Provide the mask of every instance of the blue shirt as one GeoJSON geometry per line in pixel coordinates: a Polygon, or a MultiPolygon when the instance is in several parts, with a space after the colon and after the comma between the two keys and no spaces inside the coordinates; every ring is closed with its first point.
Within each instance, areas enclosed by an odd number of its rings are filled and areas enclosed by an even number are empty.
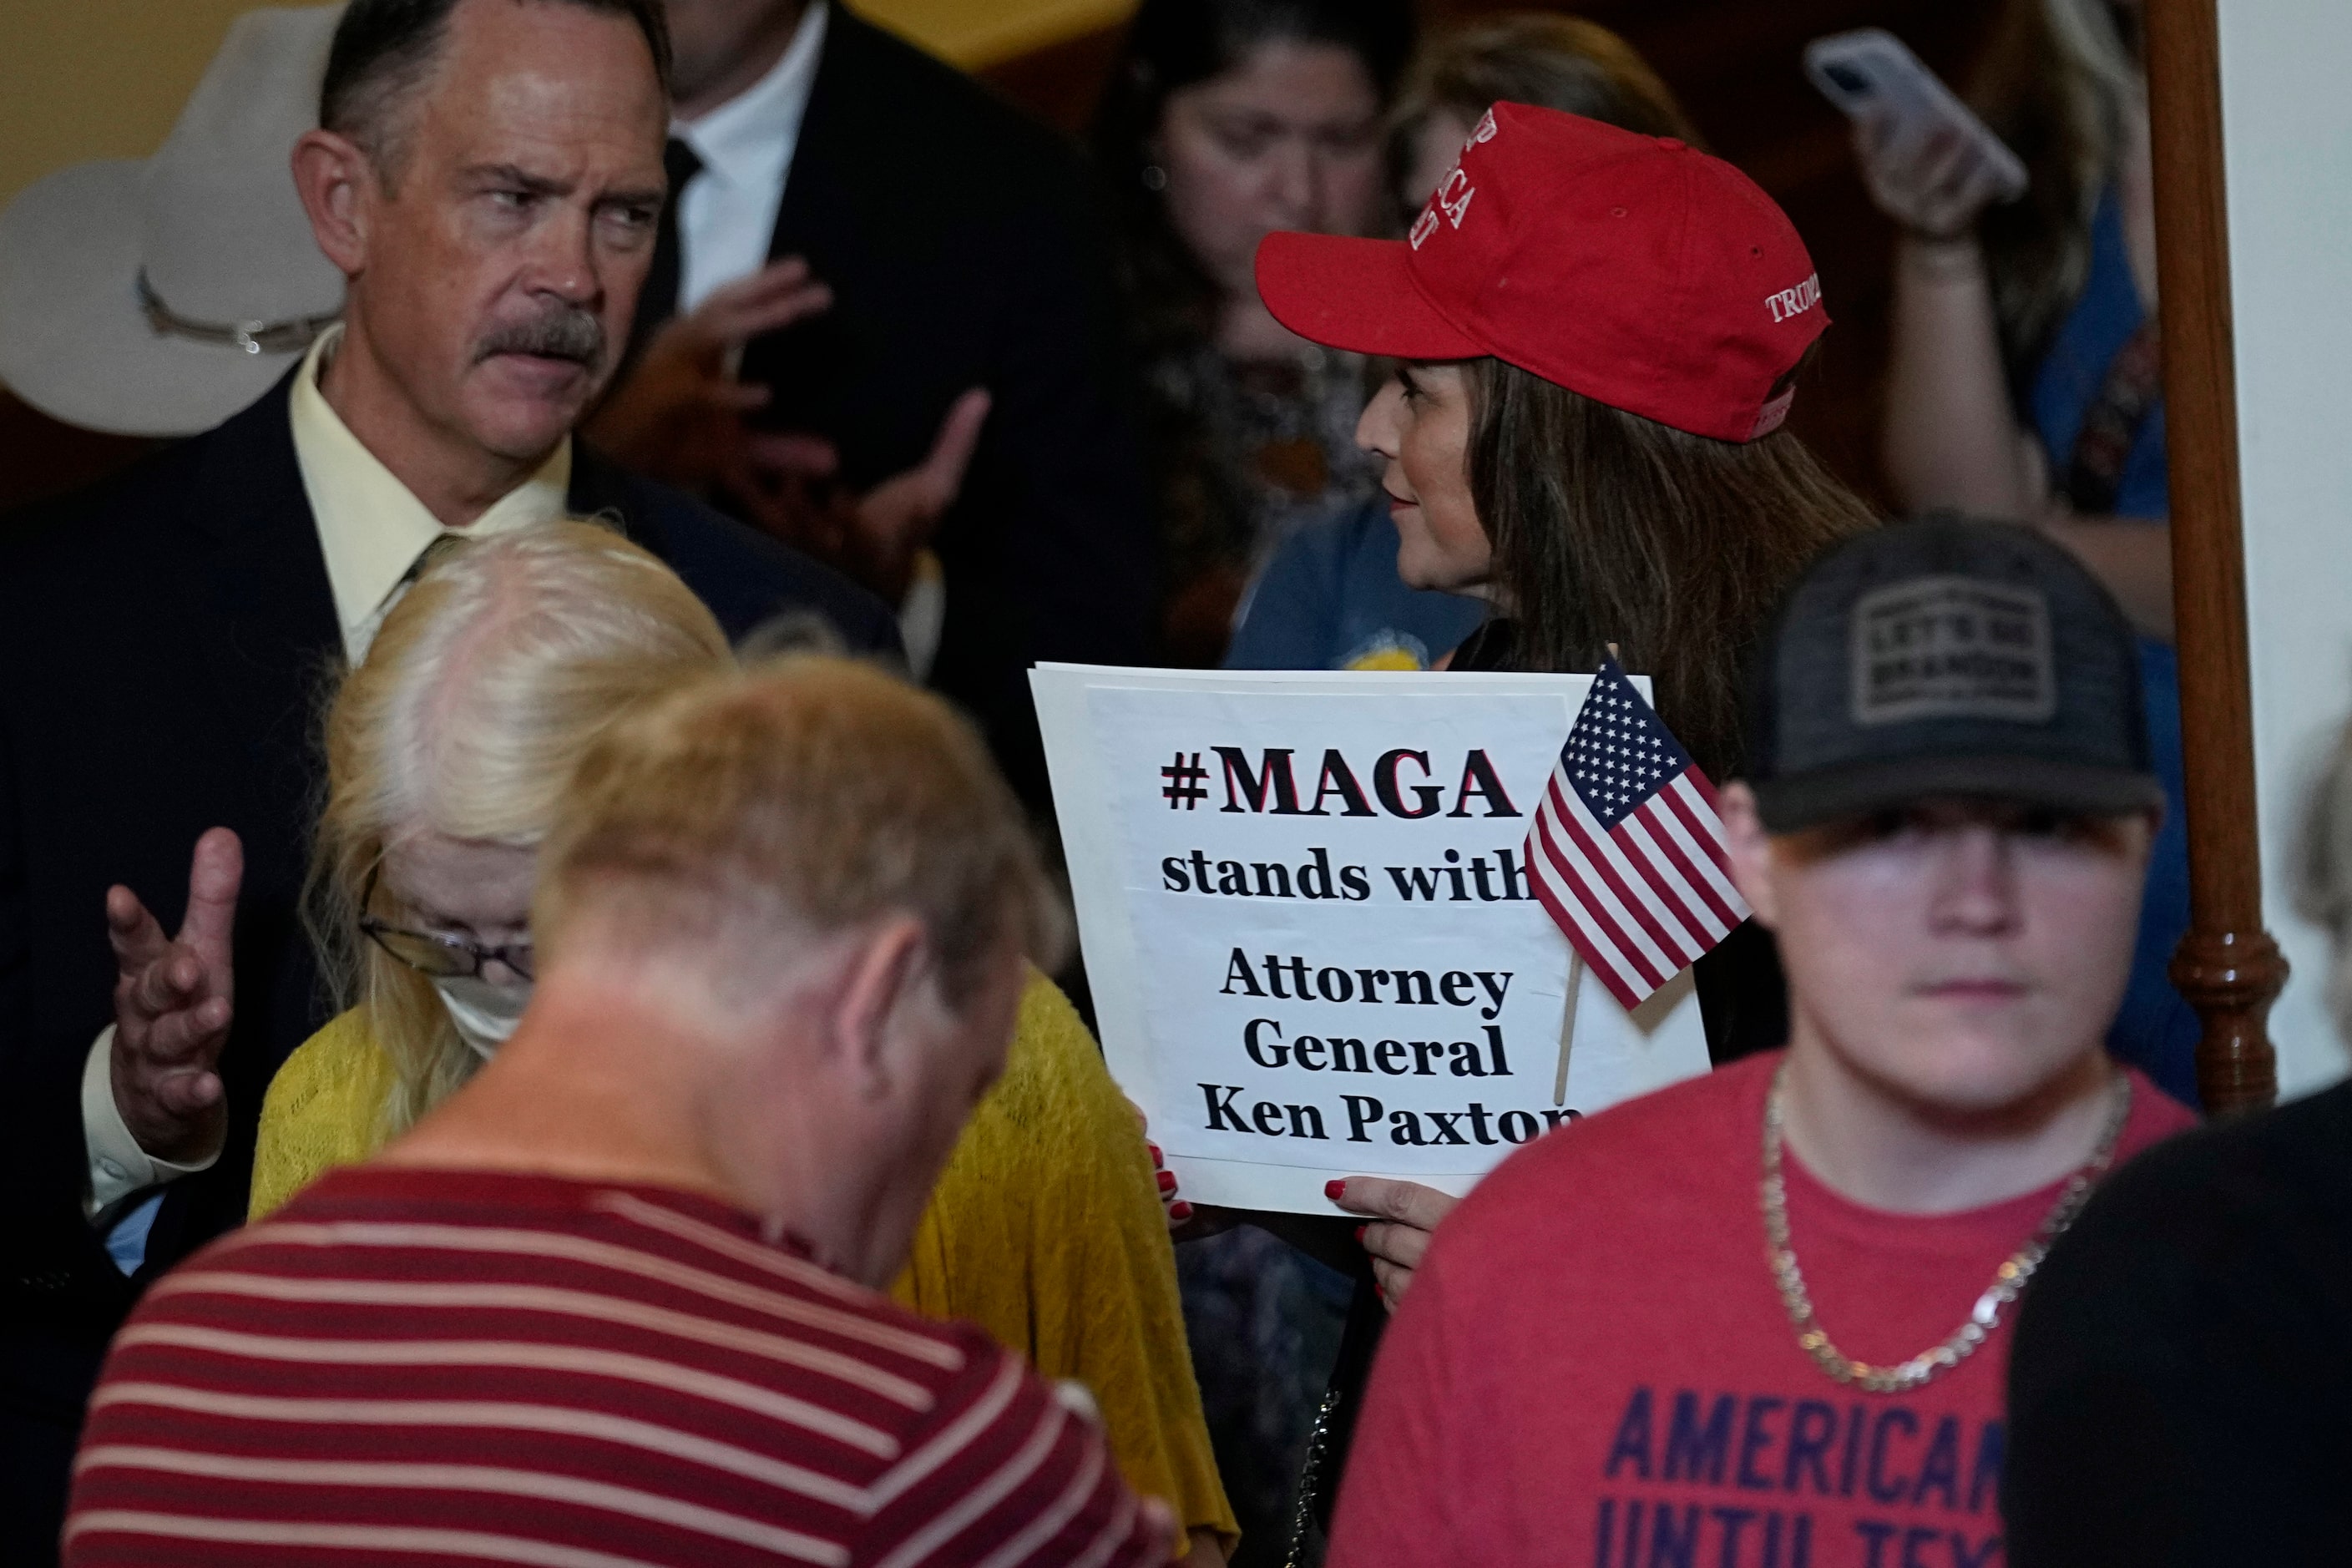
{"type": "MultiPolygon", "coordinates": [[[[2083,293],[2058,330],[2031,381],[2029,395],[2031,419],[2056,477],[2066,475],[2086,412],[2100,394],[2116,354],[2138,331],[2146,318],[2126,247],[2117,197],[2111,188],[2102,196],[2093,219],[2091,261],[2083,293]]],[[[2162,519],[2169,515],[2164,407],[2159,400],[2141,423],[2119,479],[2115,513],[2126,517],[2162,519]]]]}
{"type": "Polygon", "coordinates": [[[1277,548],[1245,597],[1223,663],[1234,669],[1327,669],[1358,668],[1426,668],[1462,641],[1486,616],[1484,601],[1406,586],[1397,574],[1399,534],[1382,497],[1377,497],[1342,513],[1299,527],[1277,548]]]}
{"type": "MultiPolygon", "coordinates": [[[[2131,976],[2107,1042],[2112,1056],[2139,1068],[2169,1093],[2192,1107],[2198,1104],[2193,1056],[2201,1030],[2198,1017],[2169,983],[2168,964],[2189,921],[2178,655],[2168,644],[2141,640],[2142,692],[2154,768],[2167,797],[2167,818],[2153,847],[2131,976]]],[[[2126,250],[2118,197],[2111,188],[2101,198],[2093,219],[2091,263],[2083,293],[2062,323],[2030,383],[2030,416],[2054,473],[2065,474],[2086,412],[2098,396],[2114,357],[2139,330],[2146,317],[2126,250]]],[[[2160,403],[2152,408],[2137,432],[2119,479],[2116,512],[2122,517],[2161,519],[2169,514],[2164,412],[2160,403]]]]}
{"type": "Polygon", "coordinates": [[[2201,1034],[2201,1022],[2168,980],[2168,963],[2189,924],[2189,894],[2185,820],[2183,745],[2179,703],[2178,654],[2171,646],[2143,637],[2139,645],[2144,704],[2154,771],[2166,795],[2166,817],[2152,847],[2131,973],[2119,1012],[2106,1037],[2110,1055],[2138,1068],[2173,1097],[2192,1107],[2200,1105],[2195,1077],[2195,1049],[2201,1034]]]}

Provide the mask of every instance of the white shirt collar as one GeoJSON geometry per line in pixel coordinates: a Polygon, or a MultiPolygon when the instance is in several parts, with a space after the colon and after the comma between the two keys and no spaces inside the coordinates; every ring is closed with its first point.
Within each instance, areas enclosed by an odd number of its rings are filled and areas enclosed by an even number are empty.
{"type": "Polygon", "coordinates": [[[687,142],[703,162],[705,176],[714,176],[740,190],[758,191],[779,185],[785,175],[814,83],[825,32],[828,7],[824,0],[815,0],[806,9],[785,51],[763,77],[740,93],[693,121],[674,123],[672,132],[687,142]]]}
{"type": "Polygon", "coordinates": [[[446,532],[478,538],[566,515],[572,448],[568,436],[538,469],[464,529],[446,529],[350,429],[319,390],[318,374],[343,334],[341,323],[321,334],[306,355],[291,389],[289,414],[298,465],[313,515],[348,659],[355,666],[363,656],[380,621],[424,551],[446,532]]]}

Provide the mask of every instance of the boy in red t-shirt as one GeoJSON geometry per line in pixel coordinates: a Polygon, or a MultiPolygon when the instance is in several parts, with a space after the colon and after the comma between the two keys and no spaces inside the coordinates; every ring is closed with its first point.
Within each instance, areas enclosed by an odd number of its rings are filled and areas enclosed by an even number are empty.
{"type": "Polygon", "coordinates": [[[1839,548],[1807,574],[1767,639],[1757,670],[1748,781],[1726,787],[1722,808],[1738,884],[1780,943],[1790,991],[1790,1047],[1601,1113],[1515,1155],[1445,1220],[1388,1331],[1342,1489],[1332,1565],[1569,1563],[1612,1568],[1990,1568],[2002,1563],[2003,1373],[2015,1293],[2110,1165],[2189,1122],[2188,1114],[2101,1051],[2130,963],[2141,881],[2162,798],[2149,771],[2132,637],[2109,597],[2068,555],[2027,528],[1942,518],[1895,525],[1839,548]]]}

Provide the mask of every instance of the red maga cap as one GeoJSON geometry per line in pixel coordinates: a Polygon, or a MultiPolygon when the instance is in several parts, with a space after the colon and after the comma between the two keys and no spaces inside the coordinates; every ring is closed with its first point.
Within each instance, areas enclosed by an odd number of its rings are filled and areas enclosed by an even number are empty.
{"type": "Polygon", "coordinates": [[[1256,255],[1256,283],[1270,311],[1294,333],[1338,349],[1416,360],[1496,357],[1594,400],[1696,435],[1743,442],[1769,433],[1785,419],[1790,395],[1771,393],[1828,323],[1813,264],[1786,215],[1737,168],[1670,138],[1651,138],[1557,110],[1499,102],[1478,122],[1459,160],[1402,242],[1300,233],[1269,234],[1256,255]]]}

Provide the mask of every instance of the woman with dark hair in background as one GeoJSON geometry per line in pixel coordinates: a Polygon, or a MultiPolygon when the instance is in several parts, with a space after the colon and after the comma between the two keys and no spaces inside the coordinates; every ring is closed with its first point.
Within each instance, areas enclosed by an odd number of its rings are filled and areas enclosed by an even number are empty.
{"type": "Polygon", "coordinates": [[[2151,858],[2133,973],[2108,1047],[2192,1105],[2197,1018],[2169,983],[2167,966],[2189,921],[2177,659],[2171,638],[2168,500],[2158,337],[2153,195],[2140,0],[2010,0],[1971,89],[1978,110],[2029,169],[2030,187],[2016,202],[1993,205],[1994,180],[1980,154],[1962,141],[1900,135],[1891,124],[1864,120],[1855,142],[1867,187],[1899,229],[1884,456],[1887,474],[1906,509],[1948,508],[2032,522],[2074,551],[2107,584],[2141,631],[2143,692],[2156,765],[2169,807],[2151,858]]]}
{"type": "Polygon", "coordinates": [[[1411,48],[1413,25],[1410,0],[1143,0],[1098,114],[1093,141],[1109,196],[1143,393],[1143,424],[1161,524],[1161,656],[1171,664],[1213,666],[1223,653],[1244,584],[1292,526],[1370,495],[1373,473],[1349,439],[1367,392],[1360,357],[1328,352],[1281,329],[1256,297],[1250,268],[1259,239],[1278,228],[1354,235],[1380,232],[1389,223],[1381,133],[1384,110],[1411,48]]]}
{"type": "MultiPolygon", "coordinates": [[[[1214,667],[1224,650],[1244,584],[1290,531],[1374,496],[1376,472],[1351,437],[1370,389],[1363,359],[1311,344],[1276,323],[1257,294],[1252,269],[1259,241],[1276,229],[1373,235],[1392,226],[1382,134],[1385,113],[1415,31],[1411,0],[1142,0],[1097,114],[1092,142],[1109,205],[1140,384],[1139,405],[1160,535],[1160,658],[1173,665],[1214,667]]],[[[1277,1562],[1287,1534],[1287,1506],[1317,1405],[1338,1352],[1352,1282],[1256,1226],[1190,1239],[1177,1248],[1189,1337],[1220,1468],[1244,1536],[1237,1562],[1277,1562]]],[[[1334,1257],[1347,1250],[1347,1230],[1335,1226],[1334,1257]]]]}
{"type": "MultiPolygon", "coordinates": [[[[1481,116],[1496,101],[1527,103],[1584,116],[1636,132],[1704,145],[1671,91],[1631,46],[1606,28],[1578,17],[1528,12],[1486,19],[1428,41],[1409,69],[1391,118],[1387,146],[1398,211],[1394,232],[1402,233],[1451,168],[1481,116]]],[[[1406,585],[1397,574],[1398,532],[1382,495],[1374,494],[1339,516],[1307,524],[1280,544],[1248,592],[1224,663],[1234,668],[1423,668],[1452,650],[1485,616],[1480,600],[1406,585]]]]}

